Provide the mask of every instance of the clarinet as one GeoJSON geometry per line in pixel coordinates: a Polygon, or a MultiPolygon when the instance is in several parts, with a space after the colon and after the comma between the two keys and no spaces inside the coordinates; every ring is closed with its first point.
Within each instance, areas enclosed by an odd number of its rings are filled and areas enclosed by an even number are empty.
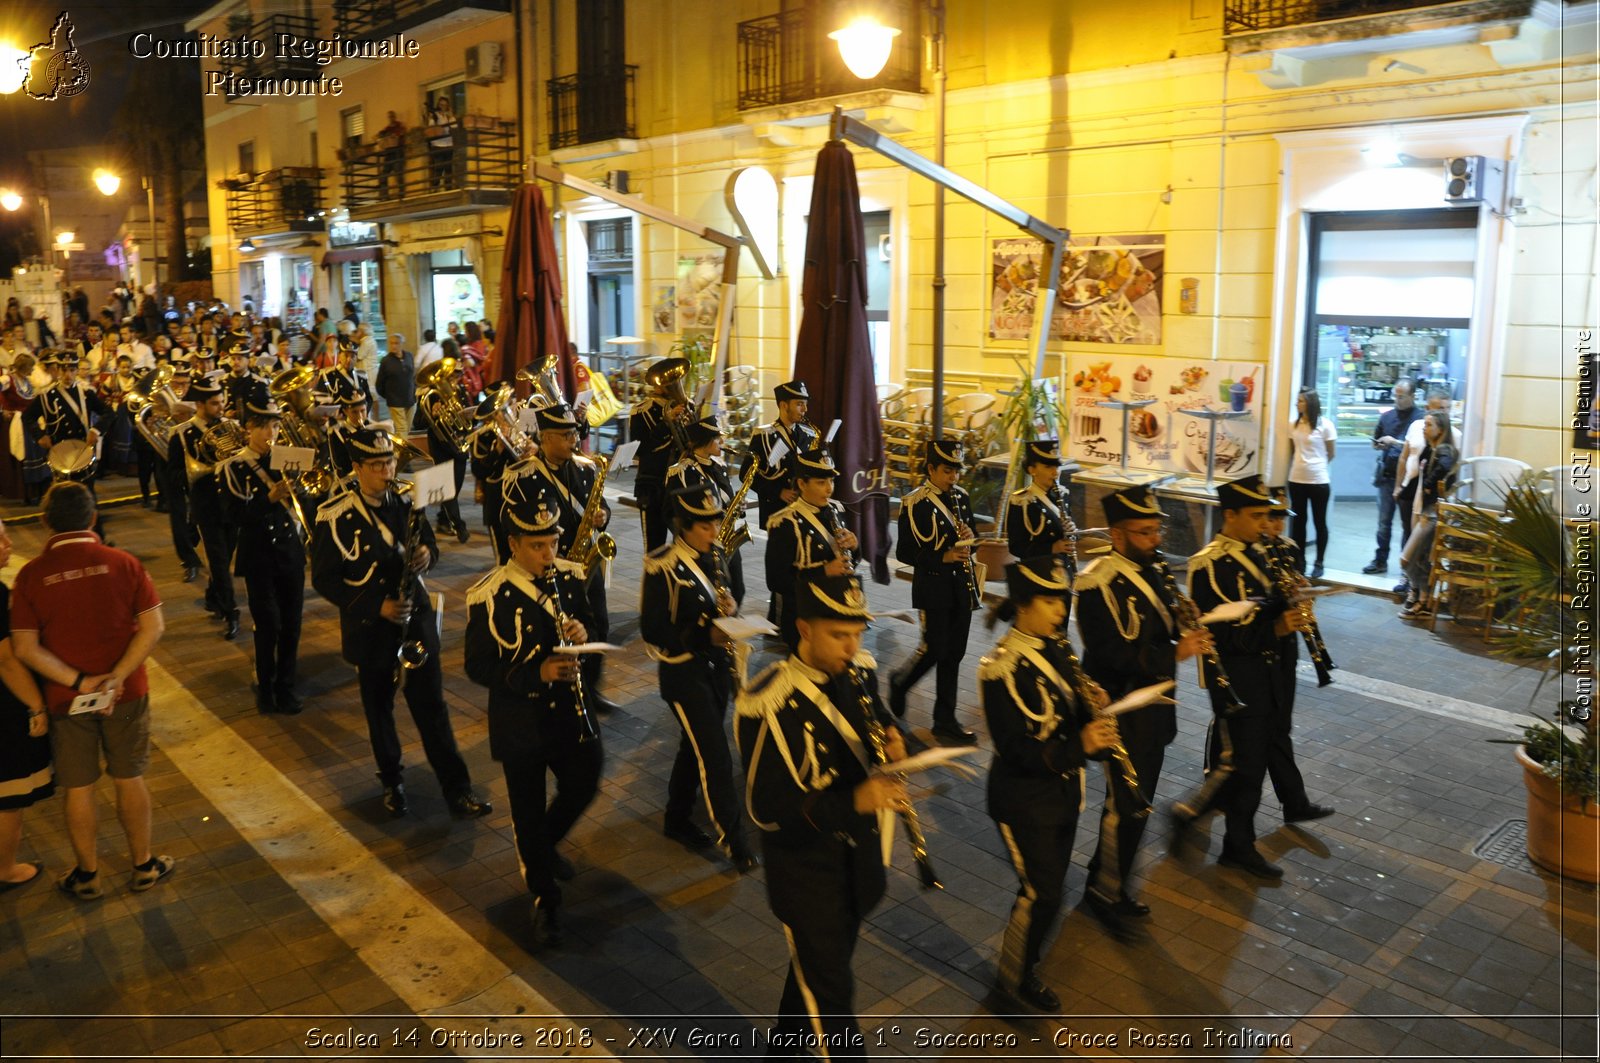
{"type": "MultiPolygon", "coordinates": [[[[848,678],[858,694],[858,703],[865,721],[868,741],[876,764],[881,765],[888,763],[886,742],[887,738],[884,726],[877,716],[865,678],[860,669],[853,663],[846,668],[848,678]]],[[[908,806],[898,813],[917,866],[919,880],[924,891],[944,888],[935,871],[928,853],[925,838],[915,808],[908,806]]]]}
{"type": "MultiPolygon", "coordinates": [[[[1119,736],[1118,740],[1108,748],[1110,753],[1134,806],[1133,819],[1145,819],[1152,813],[1153,805],[1141,790],[1136,769],[1126,748],[1119,736]]],[[[1081,663],[1068,638],[1063,634],[1053,637],[1068,663],[1068,681],[1076,698],[1099,719],[1105,714],[1097,705],[1097,698],[1093,696],[1094,683],[1082,669],[1081,663]]]]}
{"type": "Polygon", "coordinates": [[[831,503],[821,506],[822,522],[832,540],[836,558],[844,561],[853,568],[859,563],[854,551],[842,550],[838,544],[838,540],[845,529],[839,521],[838,516],[831,503]]]}
{"type": "Polygon", "coordinates": [[[1079,532],[1069,513],[1067,494],[1058,482],[1053,484],[1048,493],[1050,499],[1057,507],[1061,516],[1065,539],[1071,546],[1071,550],[1063,556],[1070,576],[1075,576],[1077,572],[1077,547],[1079,540],[1079,532]]]}
{"type": "MultiPolygon", "coordinates": [[[[973,538],[973,533],[970,522],[972,515],[965,494],[956,495],[952,488],[951,497],[953,503],[952,512],[956,519],[956,534],[958,539],[973,538]]],[[[967,560],[962,563],[969,595],[970,608],[976,609],[982,604],[982,593],[977,581],[969,546],[967,560]]]]}
{"type": "MultiPolygon", "coordinates": [[[[1314,611],[1309,601],[1301,601],[1295,606],[1306,623],[1300,632],[1316,672],[1318,688],[1331,685],[1334,666],[1322,637],[1314,611]]],[[[1272,580],[1285,599],[1292,602],[1298,591],[1300,581],[1292,565],[1288,564],[1279,540],[1263,535],[1261,542],[1272,580]]]]}
{"type": "MultiPolygon", "coordinates": [[[[578,670],[573,683],[575,710],[579,727],[578,744],[587,744],[600,738],[600,732],[587,706],[581,674],[582,661],[574,657],[578,670]]],[[[554,604],[556,612],[557,646],[567,646],[572,644],[567,637],[565,630],[569,617],[565,610],[560,590],[560,569],[553,564],[545,578],[548,584],[548,592],[554,604]]]]}
{"type": "MultiPolygon", "coordinates": [[[[1194,600],[1180,591],[1173,573],[1166,559],[1158,554],[1152,565],[1161,576],[1165,598],[1164,603],[1173,614],[1182,633],[1200,629],[1200,610],[1194,600]]],[[[1221,715],[1233,716],[1247,707],[1235,690],[1214,647],[1201,656],[1202,670],[1209,668],[1212,679],[1210,689],[1215,691],[1221,703],[1221,715]]],[[[1206,686],[1203,673],[1200,677],[1202,686],[1206,686]]]]}

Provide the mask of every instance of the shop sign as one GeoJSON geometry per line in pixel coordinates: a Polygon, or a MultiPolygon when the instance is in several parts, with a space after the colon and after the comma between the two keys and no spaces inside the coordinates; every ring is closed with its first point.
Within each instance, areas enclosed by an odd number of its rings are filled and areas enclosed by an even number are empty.
{"type": "Polygon", "coordinates": [[[328,245],[335,248],[373,244],[378,242],[380,237],[378,224],[372,223],[356,223],[345,221],[331,223],[328,228],[328,245]]]}
{"type": "MultiPolygon", "coordinates": [[[[1052,340],[1121,344],[1160,345],[1162,338],[1162,300],[1165,236],[1148,234],[1073,238],[1066,248],[1057,286],[1058,297],[1048,337],[1052,340]]],[[[990,338],[997,340],[1026,340],[1031,339],[1039,272],[1048,264],[1043,243],[1037,240],[1008,238],[993,240],[990,338]]]]}

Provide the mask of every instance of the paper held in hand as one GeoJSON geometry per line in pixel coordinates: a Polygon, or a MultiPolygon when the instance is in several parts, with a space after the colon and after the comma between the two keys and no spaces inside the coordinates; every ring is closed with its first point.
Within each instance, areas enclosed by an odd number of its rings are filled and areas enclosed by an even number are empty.
{"type": "Polygon", "coordinates": [[[1199,618],[1199,624],[1208,625],[1243,620],[1252,614],[1259,606],[1257,602],[1246,599],[1238,601],[1225,602],[1199,618]]]}
{"type": "Polygon", "coordinates": [[[842,423],[842,419],[834,419],[831,424],[825,436],[824,442],[831,445],[842,423]]]}
{"type": "Polygon", "coordinates": [[[933,747],[907,757],[901,760],[882,765],[873,769],[875,774],[892,775],[911,774],[928,770],[945,764],[956,770],[969,773],[974,771],[969,765],[953,763],[963,757],[978,752],[977,747],[933,747]]]}
{"type": "Polygon", "coordinates": [[[413,485],[412,502],[413,508],[420,510],[430,506],[439,505],[456,496],[456,489],[453,463],[440,463],[410,475],[413,485]]]}
{"type": "Polygon", "coordinates": [[[750,639],[757,636],[774,635],[778,634],[778,628],[763,617],[718,617],[712,624],[732,640],[739,641],[750,639]]]}
{"type": "Polygon", "coordinates": [[[312,448],[308,448],[277,444],[271,448],[270,459],[272,468],[286,475],[293,475],[308,472],[314,467],[316,454],[312,448]]]}
{"type": "Polygon", "coordinates": [[[628,467],[633,463],[634,457],[639,448],[639,440],[631,440],[616,448],[608,466],[613,470],[620,470],[628,467]]]}
{"type": "Polygon", "coordinates": [[[767,456],[767,464],[769,468],[775,471],[781,468],[782,461],[789,451],[787,442],[780,440],[773,445],[767,456]]]}
{"type": "Polygon", "coordinates": [[[580,644],[554,646],[553,652],[562,654],[575,655],[594,653],[610,653],[622,651],[624,647],[606,642],[588,642],[580,644]]]}
{"type": "Polygon", "coordinates": [[[1108,705],[1102,712],[1106,715],[1116,715],[1154,704],[1169,704],[1176,703],[1166,694],[1176,686],[1175,681],[1169,680],[1135,690],[1108,705]]]}

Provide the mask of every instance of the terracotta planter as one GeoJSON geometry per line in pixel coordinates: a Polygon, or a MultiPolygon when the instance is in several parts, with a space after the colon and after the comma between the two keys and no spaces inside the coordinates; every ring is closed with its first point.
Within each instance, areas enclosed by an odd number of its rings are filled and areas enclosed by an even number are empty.
{"type": "Polygon", "coordinates": [[[986,539],[977,540],[973,556],[976,562],[986,566],[985,578],[988,583],[1004,583],[1006,579],[1005,566],[1016,559],[1009,553],[1008,544],[1005,539],[986,539]]]}
{"type": "Polygon", "coordinates": [[[1563,796],[1556,781],[1544,775],[1539,764],[1526,754],[1524,746],[1516,749],[1517,759],[1523,767],[1527,793],[1528,827],[1527,849],[1530,859],[1541,867],[1564,876],[1591,883],[1600,882],[1600,803],[1591,802],[1585,810],[1577,799],[1563,796]]]}

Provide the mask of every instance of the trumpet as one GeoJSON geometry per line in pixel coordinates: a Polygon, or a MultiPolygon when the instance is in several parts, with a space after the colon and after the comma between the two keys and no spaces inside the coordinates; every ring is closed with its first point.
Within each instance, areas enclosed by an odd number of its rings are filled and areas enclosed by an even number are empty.
{"type": "MultiPolygon", "coordinates": [[[[1082,669],[1081,662],[1068,639],[1063,635],[1056,637],[1068,664],[1068,681],[1076,698],[1086,706],[1097,719],[1106,716],[1099,700],[1105,693],[1082,669]]],[[[1136,769],[1125,746],[1120,738],[1108,748],[1113,760],[1134,805],[1133,818],[1144,819],[1150,815],[1153,805],[1141,789],[1136,769]]]]}
{"type": "MultiPolygon", "coordinates": [[[[861,669],[853,663],[846,668],[847,675],[858,696],[861,713],[867,725],[867,737],[876,765],[888,764],[886,731],[874,708],[872,697],[861,669]]],[[[931,862],[925,838],[916,811],[909,803],[898,813],[918,870],[919,880],[924,891],[944,888],[931,862]]]]}
{"type": "MultiPolygon", "coordinates": [[[[578,743],[585,744],[599,739],[600,733],[587,705],[582,678],[581,660],[575,660],[578,666],[573,683],[576,715],[579,727],[578,743]]],[[[557,629],[557,646],[572,646],[566,634],[567,625],[570,618],[566,612],[560,590],[560,569],[552,564],[544,578],[548,585],[548,593],[555,607],[555,621],[557,629]]]]}
{"type": "Polygon", "coordinates": [[[1317,686],[1323,687],[1331,684],[1334,665],[1324,643],[1311,601],[1298,596],[1303,581],[1284,555],[1284,551],[1275,537],[1263,535],[1261,545],[1267,561],[1270,576],[1278,590],[1292,607],[1297,609],[1303,621],[1301,634],[1317,676],[1317,686]]]}
{"type": "MultiPolygon", "coordinates": [[[[1166,604],[1173,614],[1181,633],[1199,629],[1200,609],[1194,601],[1178,589],[1175,577],[1165,558],[1158,554],[1152,565],[1161,576],[1166,604]]],[[[1222,715],[1231,716],[1246,708],[1246,704],[1237,694],[1214,647],[1199,658],[1202,672],[1209,667],[1212,680],[1210,689],[1215,690],[1222,704],[1222,715]]],[[[1205,686],[1203,673],[1200,677],[1202,686],[1205,686]]]]}

